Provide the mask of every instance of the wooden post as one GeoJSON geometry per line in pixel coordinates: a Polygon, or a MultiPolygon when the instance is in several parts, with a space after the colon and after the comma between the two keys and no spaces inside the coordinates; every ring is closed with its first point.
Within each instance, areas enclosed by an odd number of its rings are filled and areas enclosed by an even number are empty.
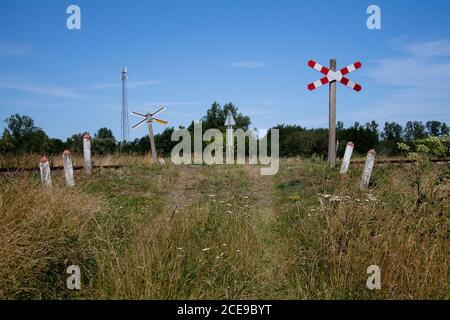
{"type": "Polygon", "coordinates": [[[52,187],[51,171],[50,168],[49,161],[47,157],[43,156],[40,160],[40,169],[41,181],[44,186],[48,187],[52,187]]]}
{"type": "Polygon", "coordinates": [[[371,176],[373,167],[374,166],[375,158],[376,153],[374,149],[371,149],[368,153],[363,172],[360,185],[360,189],[364,191],[368,189],[371,176]]]}
{"type": "Polygon", "coordinates": [[[66,182],[66,186],[70,188],[75,186],[74,180],[74,176],[73,165],[70,151],[66,149],[63,153],[63,159],[65,178],[66,182]]]}
{"type": "Polygon", "coordinates": [[[158,162],[157,155],[156,151],[154,137],[153,135],[152,124],[150,120],[148,123],[148,130],[150,142],[152,157],[154,164],[157,164],[158,162]]]}
{"type": "Polygon", "coordinates": [[[92,168],[91,149],[91,138],[89,134],[90,133],[87,133],[83,135],[83,147],[84,163],[85,174],[90,175],[92,174],[92,168]]]}
{"type": "MultiPolygon", "coordinates": [[[[334,168],[336,164],[336,82],[335,80],[329,83],[329,140],[328,157],[328,161],[330,168],[334,168]]],[[[336,71],[336,59],[330,59],[330,70],[336,71]]]]}
{"type": "Polygon", "coordinates": [[[346,175],[348,170],[354,147],[354,145],[351,141],[349,142],[348,142],[346,147],[345,152],[342,163],[340,173],[342,176],[346,175]]]}

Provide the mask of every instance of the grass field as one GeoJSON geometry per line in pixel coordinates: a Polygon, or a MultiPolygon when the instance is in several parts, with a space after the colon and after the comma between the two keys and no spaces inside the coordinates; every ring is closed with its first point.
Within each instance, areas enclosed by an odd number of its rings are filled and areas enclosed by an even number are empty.
{"type": "Polygon", "coordinates": [[[362,167],[352,166],[348,178],[342,181],[337,170],[330,170],[321,159],[286,159],[281,161],[279,174],[272,176],[260,176],[258,166],[150,166],[140,159],[128,159],[125,163],[134,165],[117,170],[100,170],[90,177],[76,171],[76,187],[70,190],[65,187],[63,172],[54,172],[52,190],[41,187],[38,175],[34,173],[6,174],[0,177],[1,206],[0,225],[0,299],[314,299],[449,299],[450,197],[449,166],[431,166],[419,172],[408,166],[391,166],[375,167],[370,192],[359,191],[358,186],[362,167]],[[82,288],[78,292],[66,289],[66,267],[72,264],[81,266],[82,288]],[[381,269],[381,290],[368,290],[366,268],[377,264],[381,269]]]}

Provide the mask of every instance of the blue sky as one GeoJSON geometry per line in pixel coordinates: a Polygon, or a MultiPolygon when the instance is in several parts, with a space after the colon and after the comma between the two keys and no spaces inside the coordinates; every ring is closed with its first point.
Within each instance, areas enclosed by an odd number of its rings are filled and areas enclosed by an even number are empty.
{"type": "MultiPolygon", "coordinates": [[[[174,126],[186,125],[202,116],[213,101],[221,103],[232,102],[252,119],[252,126],[262,129],[281,123],[315,127],[326,127],[328,122],[328,89],[324,87],[310,93],[305,87],[308,83],[321,78],[320,74],[306,66],[309,58],[326,65],[332,57],[337,59],[338,69],[359,60],[364,66],[347,77],[363,86],[359,94],[339,84],[337,92],[337,117],[348,126],[357,121],[364,122],[374,119],[382,124],[386,121],[431,120],[450,122],[450,1],[362,1],[189,0],[140,1],[110,0],[54,1],[0,0],[0,120],[14,113],[30,115],[51,137],[65,138],[74,133],[88,131],[92,133],[102,126],[112,128],[116,136],[120,137],[120,109],[121,105],[120,70],[124,64],[129,70],[129,109],[143,112],[152,111],[159,105],[167,105],[167,110],[160,116],[174,126]],[[370,30],[366,28],[367,8],[371,4],[379,5],[382,13],[382,30],[370,30]],[[66,9],[72,3],[81,7],[81,30],[67,30],[66,25],[66,9]]],[[[130,131],[132,138],[145,135],[145,127],[130,131]]],[[[139,120],[130,115],[130,125],[139,120]]],[[[162,126],[155,126],[156,132],[161,132],[162,126]]]]}

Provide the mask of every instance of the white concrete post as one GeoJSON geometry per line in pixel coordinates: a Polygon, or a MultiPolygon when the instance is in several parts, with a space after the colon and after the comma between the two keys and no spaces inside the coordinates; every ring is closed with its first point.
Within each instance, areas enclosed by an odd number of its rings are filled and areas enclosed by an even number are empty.
{"type": "Polygon", "coordinates": [[[232,114],[231,110],[228,110],[227,116],[224,125],[227,127],[226,132],[226,163],[229,164],[234,164],[234,133],[233,126],[235,126],[236,122],[232,114]]]}
{"type": "Polygon", "coordinates": [[[52,187],[51,171],[50,168],[49,161],[47,157],[43,156],[40,160],[40,169],[41,181],[44,186],[48,187],[52,187]]]}
{"type": "Polygon", "coordinates": [[[232,126],[228,126],[226,130],[226,134],[227,136],[226,141],[227,139],[226,152],[226,163],[229,164],[233,164],[234,162],[234,131],[232,126]]]}
{"type": "Polygon", "coordinates": [[[70,151],[66,149],[63,153],[63,158],[65,177],[67,187],[74,187],[75,185],[74,180],[74,176],[73,165],[70,151]]]}
{"type": "Polygon", "coordinates": [[[83,137],[83,147],[84,163],[85,174],[90,175],[92,174],[92,169],[91,150],[91,138],[90,136],[87,132],[83,137]]]}
{"type": "Polygon", "coordinates": [[[348,170],[354,147],[354,145],[351,141],[349,142],[348,142],[346,147],[345,152],[342,163],[340,173],[342,175],[346,175],[348,170]]]}
{"type": "Polygon", "coordinates": [[[360,187],[361,190],[367,190],[368,188],[375,160],[375,156],[376,154],[375,150],[372,149],[368,152],[361,180],[360,187]]]}

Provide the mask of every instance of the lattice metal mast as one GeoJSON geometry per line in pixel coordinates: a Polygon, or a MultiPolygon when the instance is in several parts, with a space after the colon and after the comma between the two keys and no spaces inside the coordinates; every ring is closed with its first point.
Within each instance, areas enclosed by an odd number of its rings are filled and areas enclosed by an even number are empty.
{"type": "Polygon", "coordinates": [[[123,67],[121,71],[122,89],[122,105],[121,126],[121,140],[122,142],[126,142],[128,140],[129,136],[129,130],[128,111],[127,90],[127,78],[128,76],[127,67],[123,67]]]}

